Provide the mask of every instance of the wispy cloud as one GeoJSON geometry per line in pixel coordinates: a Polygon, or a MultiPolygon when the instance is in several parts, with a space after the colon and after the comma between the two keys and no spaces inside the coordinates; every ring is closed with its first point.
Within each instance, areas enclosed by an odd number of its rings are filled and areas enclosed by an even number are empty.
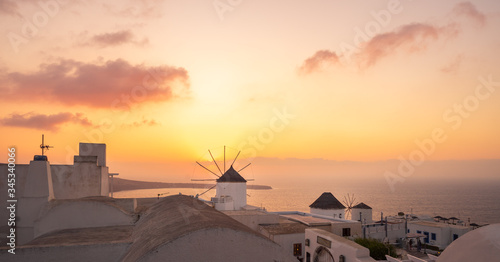
{"type": "Polygon", "coordinates": [[[123,124],[122,127],[133,127],[150,126],[148,127],[155,126],[159,126],[160,124],[160,123],[153,119],[144,119],[140,121],[136,121],[132,123],[128,124],[123,124]]]}
{"type": "MultiPolygon", "coordinates": [[[[108,47],[112,47],[127,44],[133,44],[139,46],[143,46],[149,43],[149,41],[146,37],[139,41],[131,30],[121,30],[121,31],[99,34],[93,36],[88,39],[83,40],[84,45],[96,46],[101,48],[108,47]]],[[[86,36],[89,32],[85,32],[82,34],[84,38],[89,38],[86,36]]]]}
{"type": "Polygon", "coordinates": [[[339,62],[339,56],[334,52],[327,50],[318,50],[313,56],[306,59],[300,68],[299,67],[300,72],[307,74],[320,69],[324,66],[327,65],[331,65],[335,64],[339,62]]]}
{"type": "Polygon", "coordinates": [[[0,14],[14,16],[22,17],[18,10],[19,8],[16,1],[6,0],[0,0],[0,14]]]}
{"type": "Polygon", "coordinates": [[[486,22],[486,15],[483,13],[477,10],[477,8],[470,2],[462,2],[457,4],[454,8],[452,14],[460,16],[464,16],[472,20],[481,26],[484,26],[486,22]]]}
{"type": "Polygon", "coordinates": [[[4,126],[16,127],[20,127],[34,129],[42,130],[57,131],[62,125],[70,123],[77,124],[84,126],[93,126],[91,122],[81,113],[71,114],[73,113],[66,112],[55,114],[50,115],[38,114],[32,112],[25,114],[12,114],[6,117],[0,119],[0,124],[4,126]]]}
{"type": "Polygon", "coordinates": [[[441,72],[449,74],[456,74],[460,68],[463,59],[463,55],[457,55],[454,60],[451,61],[451,62],[440,69],[441,72]]]}
{"type": "Polygon", "coordinates": [[[103,4],[103,7],[109,12],[115,15],[130,18],[159,18],[163,16],[162,7],[164,0],[141,0],[137,1],[120,1],[121,6],[116,6],[109,4],[103,4]]]}
{"type": "MultiPolygon", "coordinates": [[[[399,52],[403,52],[409,54],[426,50],[432,44],[444,39],[450,39],[457,36],[461,33],[460,24],[453,21],[443,25],[433,25],[426,23],[412,23],[404,25],[390,32],[380,33],[374,36],[354,49],[352,56],[354,59],[348,59],[362,69],[370,67],[375,65],[384,58],[399,52]]],[[[344,65],[342,62],[343,54],[328,50],[321,50],[305,60],[299,69],[301,73],[307,74],[317,71],[326,66],[336,64],[344,65]]],[[[462,16],[472,20],[481,26],[486,23],[486,16],[482,13],[470,2],[463,2],[455,5],[451,13],[457,16],[462,16]]],[[[455,61],[454,64],[450,64],[448,68],[443,68],[442,72],[451,72],[456,69],[460,65],[460,61],[455,61]]]]}
{"type": "Polygon", "coordinates": [[[163,102],[172,99],[175,95],[174,91],[184,92],[189,89],[189,78],[187,70],[178,67],[164,66],[148,67],[142,64],[138,65],[132,65],[126,61],[119,59],[97,64],[79,62],[72,60],[63,60],[49,64],[42,64],[37,72],[27,73],[7,73],[0,78],[5,80],[0,85],[0,92],[3,94],[0,99],[4,101],[35,102],[49,103],[54,102],[70,106],[79,105],[97,108],[112,108],[126,110],[138,104],[152,102],[163,102]]]}
{"type": "Polygon", "coordinates": [[[410,53],[425,50],[430,42],[434,42],[443,37],[447,37],[456,36],[459,32],[456,25],[452,24],[442,27],[433,26],[428,24],[415,23],[411,24],[405,25],[395,31],[387,33],[379,34],[375,36],[362,46],[361,51],[358,53],[359,57],[359,64],[363,67],[373,66],[375,64],[381,59],[399,50],[403,50],[410,53]]]}

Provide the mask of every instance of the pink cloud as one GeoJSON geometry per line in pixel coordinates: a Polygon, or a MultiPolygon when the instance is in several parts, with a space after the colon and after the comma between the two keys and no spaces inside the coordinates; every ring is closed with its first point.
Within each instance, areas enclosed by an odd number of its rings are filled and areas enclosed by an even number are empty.
{"type": "Polygon", "coordinates": [[[459,55],[455,57],[455,59],[445,66],[440,69],[441,72],[451,74],[456,74],[460,68],[463,59],[463,55],[459,55]]]}
{"type": "Polygon", "coordinates": [[[479,12],[475,6],[470,2],[462,2],[457,4],[454,8],[452,13],[459,16],[464,16],[471,19],[481,26],[484,26],[486,22],[486,17],[483,13],[479,12]]]}
{"type": "Polygon", "coordinates": [[[330,64],[335,64],[339,62],[339,56],[334,52],[327,50],[319,50],[312,56],[306,59],[303,64],[299,69],[302,72],[307,74],[320,69],[322,66],[330,64]]]}
{"type": "Polygon", "coordinates": [[[41,65],[38,71],[30,73],[7,73],[0,77],[4,82],[0,84],[1,100],[8,101],[52,103],[53,102],[69,106],[80,105],[96,108],[109,108],[127,110],[138,104],[154,102],[164,102],[172,99],[175,95],[173,91],[177,86],[182,91],[189,90],[188,73],[184,68],[166,66],[148,67],[144,65],[132,65],[122,59],[96,64],[79,62],[72,60],[64,60],[54,63],[41,65]]]}
{"type": "Polygon", "coordinates": [[[149,41],[146,37],[142,40],[137,40],[132,31],[128,30],[122,30],[117,32],[100,34],[92,36],[85,45],[95,45],[102,48],[104,47],[115,46],[130,43],[140,46],[146,45],[149,41]]]}
{"type": "Polygon", "coordinates": [[[39,114],[33,113],[21,114],[11,114],[10,116],[0,119],[0,124],[4,126],[19,127],[29,128],[34,129],[56,131],[60,128],[60,126],[65,124],[70,123],[78,124],[84,126],[92,126],[92,124],[83,114],[79,113],[74,114],[67,112],[50,115],[39,114]]]}
{"type": "Polygon", "coordinates": [[[363,45],[359,55],[359,62],[361,66],[371,66],[377,63],[380,59],[393,53],[398,50],[403,49],[410,53],[426,49],[428,44],[431,42],[436,41],[440,38],[445,37],[455,36],[458,34],[458,30],[455,24],[451,24],[447,26],[441,27],[418,23],[414,23],[403,26],[392,32],[380,34],[375,36],[363,45]]]}
{"type": "Polygon", "coordinates": [[[21,17],[21,14],[19,13],[18,6],[16,2],[17,1],[4,0],[0,0],[0,14],[3,14],[8,15],[21,17]]]}

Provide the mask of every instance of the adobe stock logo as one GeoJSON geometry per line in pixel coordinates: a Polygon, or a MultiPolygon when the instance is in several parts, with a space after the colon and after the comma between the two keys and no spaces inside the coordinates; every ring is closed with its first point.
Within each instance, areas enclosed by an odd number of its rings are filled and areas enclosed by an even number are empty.
{"type": "MultiPolygon", "coordinates": [[[[416,149],[410,152],[407,157],[401,156],[398,157],[399,163],[397,170],[397,174],[389,171],[384,172],[384,176],[391,191],[395,192],[395,184],[404,182],[407,178],[413,175],[417,167],[424,163],[424,161],[436,151],[437,145],[444,143],[448,137],[447,132],[442,127],[435,127],[432,131],[429,137],[422,140],[415,140],[416,149]]],[[[472,113],[479,109],[481,101],[488,100],[495,91],[495,87],[500,87],[500,82],[494,82],[491,75],[486,78],[481,75],[478,79],[480,84],[475,87],[473,94],[466,97],[460,102],[445,110],[443,114],[443,118],[444,122],[451,125],[451,130],[454,131],[460,128],[464,120],[465,119],[470,117],[472,113]]]]}

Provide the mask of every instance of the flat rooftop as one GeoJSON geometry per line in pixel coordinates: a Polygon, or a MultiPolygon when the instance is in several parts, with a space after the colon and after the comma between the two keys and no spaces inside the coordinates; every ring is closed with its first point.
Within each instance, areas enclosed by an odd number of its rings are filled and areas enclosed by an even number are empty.
{"type": "Polygon", "coordinates": [[[272,235],[295,234],[300,233],[305,233],[305,229],[308,228],[307,226],[297,222],[285,222],[287,223],[271,224],[265,225],[261,225],[262,228],[272,235]]]}
{"type": "Polygon", "coordinates": [[[287,215],[281,215],[279,216],[284,217],[290,220],[298,222],[308,226],[321,226],[330,225],[335,222],[334,221],[326,219],[309,216],[305,216],[297,214],[291,214],[287,215]]]}
{"type": "Polygon", "coordinates": [[[415,224],[424,226],[441,228],[450,227],[462,229],[468,228],[468,227],[457,225],[450,224],[446,223],[435,222],[431,221],[412,221],[408,223],[411,224],[415,224]]]}

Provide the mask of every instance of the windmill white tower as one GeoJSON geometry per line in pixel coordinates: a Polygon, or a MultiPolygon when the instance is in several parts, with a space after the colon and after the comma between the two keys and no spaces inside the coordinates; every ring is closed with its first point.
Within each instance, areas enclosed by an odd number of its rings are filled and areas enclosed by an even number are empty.
{"type": "Polygon", "coordinates": [[[237,171],[233,167],[234,164],[240,153],[239,151],[229,168],[225,171],[225,146],[224,149],[224,160],[223,173],[222,171],[214,158],[210,150],[208,150],[213,162],[217,168],[221,175],[220,176],[208,168],[197,162],[196,163],[212,174],[218,177],[217,179],[192,179],[192,181],[216,181],[216,185],[197,196],[201,196],[215,187],[216,189],[216,195],[210,199],[216,209],[221,211],[230,210],[239,210],[243,208],[247,205],[247,180],[238,173],[250,165],[250,163],[237,171]]]}

